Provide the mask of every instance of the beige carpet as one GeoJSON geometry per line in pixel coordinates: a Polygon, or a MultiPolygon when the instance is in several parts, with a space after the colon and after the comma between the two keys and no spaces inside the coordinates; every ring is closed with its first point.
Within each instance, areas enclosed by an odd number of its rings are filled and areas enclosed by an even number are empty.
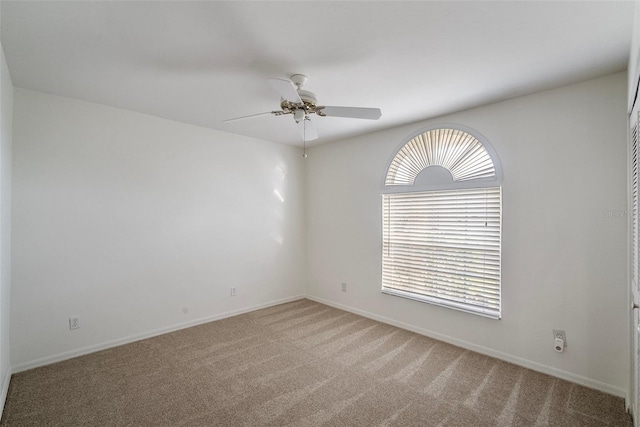
{"type": "Polygon", "coordinates": [[[6,426],[438,426],[632,426],[622,399],[608,395],[308,300],[300,300],[122,346],[25,372],[13,375],[1,425],[6,426]]]}

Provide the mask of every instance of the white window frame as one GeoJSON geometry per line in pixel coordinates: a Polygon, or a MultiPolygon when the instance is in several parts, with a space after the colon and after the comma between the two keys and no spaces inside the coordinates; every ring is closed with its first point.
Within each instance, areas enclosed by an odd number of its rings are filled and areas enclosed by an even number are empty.
{"type": "MultiPolygon", "coordinates": [[[[389,208],[390,200],[402,198],[416,204],[423,203],[428,199],[432,203],[442,203],[436,198],[446,194],[448,200],[457,197],[475,197],[485,189],[484,195],[492,201],[491,213],[486,222],[493,231],[486,234],[491,241],[486,247],[492,246],[486,254],[487,259],[491,258],[492,269],[485,272],[492,282],[487,289],[479,289],[472,283],[476,277],[468,281],[469,277],[485,274],[479,271],[477,253],[463,261],[462,251],[459,259],[442,261],[437,244],[432,245],[424,239],[447,240],[448,231],[443,235],[440,220],[441,212],[433,213],[417,212],[407,208],[396,208],[393,214],[382,211],[383,236],[382,267],[382,293],[420,301],[497,319],[502,318],[501,294],[502,170],[499,159],[490,143],[478,131],[456,124],[439,124],[424,128],[404,140],[387,164],[382,193],[382,209],[389,208]],[[444,130],[453,130],[449,135],[471,137],[477,152],[479,142],[484,150],[482,154],[485,166],[487,154],[493,165],[493,170],[478,177],[455,180],[455,174],[446,166],[456,163],[431,154],[453,149],[425,142],[426,138],[434,136],[444,130]],[[415,233],[416,250],[409,254],[410,260],[405,263],[389,249],[389,238],[400,240],[400,233],[404,233],[402,251],[406,250],[407,233],[415,233]],[[423,170],[432,166],[444,167],[452,174],[452,180],[447,182],[435,182],[405,179],[408,172],[415,179],[423,170]],[[421,157],[402,178],[403,183],[397,184],[391,177],[395,177],[398,163],[407,153],[405,146],[410,148],[417,147],[415,156],[421,157]],[[438,271],[443,266],[449,266],[454,264],[458,265],[457,271],[465,271],[452,278],[444,278],[438,271]],[[462,296],[451,290],[454,282],[456,289],[464,288],[462,296]],[[411,218],[421,222],[415,227],[406,220],[411,218]],[[424,253],[432,254],[422,264],[421,259],[424,253]],[[497,273],[497,304],[494,299],[497,273]],[[486,301],[477,298],[478,292],[484,295],[486,301]],[[418,267],[407,267],[417,261],[418,267]],[[422,231],[427,223],[428,231],[422,231]],[[425,252],[425,244],[431,248],[425,252]],[[434,145],[438,148],[429,152],[434,145]],[[450,288],[443,291],[449,283],[450,288]],[[466,189],[478,189],[465,192],[466,189]],[[461,287],[460,283],[468,284],[461,287]],[[397,230],[393,237],[393,230],[397,230]]],[[[456,207],[456,232],[478,232],[478,208],[469,213],[456,207]],[[465,223],[467,216],[475,216],[474,222],[465,223]]],[[[396,244],[395,251],[399,254],[401,250],[396,244]]],[[[468,157],[462,161],[471,162],[468,157]]]]}

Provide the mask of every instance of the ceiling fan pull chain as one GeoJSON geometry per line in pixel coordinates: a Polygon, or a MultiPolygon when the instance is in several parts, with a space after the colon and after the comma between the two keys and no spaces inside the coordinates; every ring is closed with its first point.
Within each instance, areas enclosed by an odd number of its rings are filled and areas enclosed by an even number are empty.
{"type": "Polygon", "coordinates": [[[306,146],[306,120],[303,120],[303,158],[307,159],[306,146]]]}

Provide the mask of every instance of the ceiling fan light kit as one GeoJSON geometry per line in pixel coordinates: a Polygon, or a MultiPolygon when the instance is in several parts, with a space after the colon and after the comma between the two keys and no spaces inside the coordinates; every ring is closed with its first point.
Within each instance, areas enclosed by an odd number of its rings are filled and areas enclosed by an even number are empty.
{"type": "Polygon", "coordinates": [[[294,120],[298,123],[306,118],[306,113],[304,109],[300,108],[293,111],[294,116],[294,120]]]}
{"type": "Polygon", "coordinates": [[[307,76],[300,74],[293,74],[289,80],[274,78],[267,79],[272,87],[281,96],[280,110],[256,114],[229,119],[224,121],[230,121],[254,117],[266,114],[272,114],[276,116],[292,114],[294,119],[297,124],[301,124],[300,129],[304,142],[319,138],[312,124],[310,115],[314,114],[323,117],[337,117],[376,120],[381,117],[381,111],[377,108],[343,107],[322,106],[318,105],[317,98],[314,93],[301,88],[308,80],[307,76]]]}

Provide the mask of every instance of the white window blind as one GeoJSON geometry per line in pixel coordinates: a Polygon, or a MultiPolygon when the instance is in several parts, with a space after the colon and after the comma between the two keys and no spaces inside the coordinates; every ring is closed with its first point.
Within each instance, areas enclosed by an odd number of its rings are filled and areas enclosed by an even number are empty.
{"type": "Polygon", "coordinates": [[[417,135],[406,143],[395,156],[388,169],[385,185],[389,186],[404,185],[412,185],[419,174],[426,168],[430,166],[439,166],[447,168],[455,181],[464,181],[485,178],[495,178],[496,173],[494,164],[484,145],[474,136],[460,129],[444,128],[437,128],[417,135]]]}
{"type": "Polygon", "coordinates": [[[501,187],[491,187],[422,192],[383,194],[383,239],[382,292],[407,297],[499,319],[501,315],[500,291],[501,259],[501,187]]]}
{"type": "Polygon", "coordinates": [[[632,251],[631,267],[632,285],[633,289],[639,289],[638,277],[639,259],[639,238],[638,234],[639,218],[639,206],[638,195],[639,175],[639,136],[638,122],[640,119],[640,111],[637,116],[633,114],[635,110],[631,114],[632,125],[631,130],[631,186],[632,208],[632,241],[631,245],[632,251]]]}

